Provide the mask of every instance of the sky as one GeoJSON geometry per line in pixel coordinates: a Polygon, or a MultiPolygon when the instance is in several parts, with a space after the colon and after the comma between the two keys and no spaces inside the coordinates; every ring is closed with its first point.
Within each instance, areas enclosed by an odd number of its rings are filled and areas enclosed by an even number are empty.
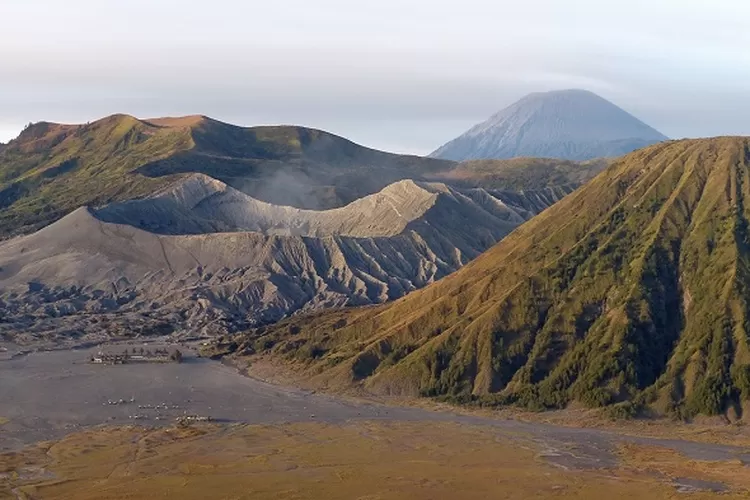
{"type": "Polygon", "coordinates": [[[0,142],[14,138],[26,123],[40,121],[81,123],[119,112],[143,118],[200,114],[240,125],[294,124],[323,129],[372,147],[398,152],[426,154],[529,92],[580,87],[598,93],[672,138],[737,134],[750,135],[750,3],[745,0],[335,0],[179,0],[0,0],[0,142]]]}

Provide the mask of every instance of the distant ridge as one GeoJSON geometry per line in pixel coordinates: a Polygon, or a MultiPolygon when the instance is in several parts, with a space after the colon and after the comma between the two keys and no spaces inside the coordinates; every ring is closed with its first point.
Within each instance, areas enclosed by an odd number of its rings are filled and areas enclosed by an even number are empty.
{"type": "MultiPolygon", "coordinates": [[[[0,239],[19,234],[27,234],[57,220],[83,205],[97,206],[150,196],[174,182],[176,177],[197,174],[210,176],[260,201],[306,209],[320,210],[338,207],[379,191],[388,185],[404,179],[453,183],[451,172],[459,166],[452,161],[389,153],[365,147],[339,136],[319,130],[295,126],[239,127],[201,115],[147,119],[143,120],[124,114],[117,114],[84,124],[70,125],[41,122],[29,125],[15,140],[0,148],[0,239]]],[[[520,162],[483,164],[480,169],[462,167],[457,182],[464,186],[489,187],[496,189],[534,189],[565,184],[574,187],[593,176],[603,165],[558,165],[560,160],[530,160],[520,162]],[[523,170],[526,163],[535,165],[531,171],[523,170]]]]}
{"type": "Polygon", "coordinates": [[[501,159],[517,157],[544,157],[577,160],[620,156],[635,150],[667,139],[667,137],[600,96],[585,90],[572,89],[529,94],[435,151],[431,157],[459,161],[485,159],[501,159]]]}
{"type": "Polygon", "coordinates": [[[189,116],[177,117],[165,117],[142,120],[145,122],[152,125],[175,128],[180,127],[194,127],[213,119],[211,119],[203,115],[187,115],[189,116]]]}
{"type": "Polygon", "coordinates": [[[42,122],[31,124],[15,139],[0,149],[0,239],[9,235],[28,233],[58,219],[83,205],[98,205],[148,196],[173,181],[175,175],[198,173],[209,175],[263,201],[312,209],[322,209],[340,206],[377,191],[396,180],[451,168],[454,164],[448,161],[382,152],[356,144],[342,137],[319,130],[295,126],[240,127],[199,115],[141,120],[130,115],[116,114],[85,124],[71,125],[42,122]]]}

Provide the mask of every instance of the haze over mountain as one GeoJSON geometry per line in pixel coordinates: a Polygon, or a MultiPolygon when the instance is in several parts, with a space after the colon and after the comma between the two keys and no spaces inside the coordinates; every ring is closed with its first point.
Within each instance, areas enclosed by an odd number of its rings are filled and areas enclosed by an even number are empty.
{"type": "Polygon", "coordinates": [[[191,174],[148,198],[111,204],[98,209],[83,207],[37,233],[0,243],[0,333],[20,341],[101,333],[105,321],[105,335],[165,332],[217,334],[271,321],[301,310],[384,302],[426,285],[460,268],[519,225],[573,190],[568,186],[515,193],[475,188],[458,190],[441,183],[426,183],[403,180],[343,207],[324,211],[307,210],[261,202],[204,174],[191,174]]]}
{"type": "Polygon", "coordinates": [[[645,406],[662,413],[684,416],[747,411],[750,398],[749,259],[750,138],[719,138],[665,142],[625,156],[576,192],[522,226],[471,263],[441,281],[384,306],[327,313],[316,317],[296,318],[246,334],[236,351],[245,355],[266,350],[288,360],[320,384],[338,387],[356,385],[377,393],[434,396],[494,404],[513,403],[535,408],[559,408],[576,401],[592,407],[611,405],[618,414],[632,414],[645,406]]]}
{"type": "Polygon", "coordinates": [[[433,152],[432,157],[457,161],[484,159],[500,159],[518,157],[545,157],[578,160],[619,156],[668,138],[610,102],[591,92],[573,89],[530,94],[504,109],[433,152]]]}
{"type": "MultiPolygon", "coordinates": [[[[94,206],[151,195],[184,175],[203,172],[257,199],[271,203],[318,210],[339,207],[380,190],[392,182],[407,178],[426,180],[441,179],[456,167],[454,162],[375,151],[323,131],[291,126],[241,128],[201,116],[143,120],[124,115],[115,115],[84,125],[62,125],[43,122],[31,125],[0,151],[0,237],[30,232],[58,219],[83,205],[94,206]]],[[[579,183],[581,176],[589,178],[604,165],[587,165],[570,171],[569,184],[579,183]]],[[[518,166],[499,163],[494,168],[505,178],[520,178],[518,166]]],[[[541,185],[530,178],[523,189],[534,189],[541,185]]],[[[556,161],[545,161],[546,168],[555,168],[556,161]]],[[[491,186],[504,189],[500,179],[491,186]]]]}

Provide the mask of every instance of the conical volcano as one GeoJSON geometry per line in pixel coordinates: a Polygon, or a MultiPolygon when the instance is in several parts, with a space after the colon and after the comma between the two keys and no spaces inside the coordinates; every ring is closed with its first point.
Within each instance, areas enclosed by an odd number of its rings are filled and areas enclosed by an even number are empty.
{"type": "Polygon", "coordinates": [[[589,91],[573,89],[530,94],[459,136],[432,153],[433,157],[458,161],[481,159],[502,159],[516,157],[543,157],[582,160],[603,157],[616,157],[667,139],[665,136],[614,104],[589,91]]]}

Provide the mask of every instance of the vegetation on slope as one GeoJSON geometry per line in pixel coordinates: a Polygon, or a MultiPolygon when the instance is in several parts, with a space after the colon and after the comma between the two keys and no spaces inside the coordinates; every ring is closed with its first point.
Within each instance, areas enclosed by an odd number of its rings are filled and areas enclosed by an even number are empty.
{"type": "Polygon", "coordinates": [[[747,300],[750,283],[750,241],[748,237],[748,200],[750,192],[750,138],[722,138],[662,143],[631,154],[619,160],[585,186],[524,225],[461,270],[430,286],[387,305],[291,319],[266,329],[253,330],[238,341],[235,350],[242,355],[264,350],[302,364],[320,382],[335,385],[357,384],[379,393],[436,396],[492,404],[518,404],[534,408],[561,408],[574,401],[593,407],[610,406],[618,414],[631,414],[645,405],[661,412],[686,417],[697,414],[740,413],[750,397],[750,307],[747,300]]]}
{"type": "Polygon", "coordinates": [[[83,204],[98,204],[145,195],[164,184],[167,179],[153,179],[132,173],[139,166],[193,147],[188,129],[162,129],[150,126],[131,117],[117,115],[86,125],[62,125],[39,123],[30,126],[0,152],[0,235],[31,231],[61,217],[83,204]]]}
{"type": "Polygon", "coordinates": [[[290,126],[241,128],[199,116],[142,121],[126,115],[116,115],[85,125],[32,124],[16,139],[0,148],[0,238],[13,234],[30,232],[56,220],[82,205],[98,205],[150,195],[180,174],[202,173],[218,179],[258,199],[273,203],[316,209],[337,207],[378,191],[393,182],[404,179],[455,181],[465,185],[479,185],[506,190],[543,188],[552,185],[575,186],[594,175],[593,169],[570,162],[519,160],[482,167],[461,166],[449,161],[386,153],[363,147],[337,136],[316,130],[290,126]],[[501,171],[493,178],[494,169],[501,171]]]}
{"type": "Polygon", "coordinates": [[[611,160],[603,159],[580,162],[566,160],[543,158],[515,158],[506,160],[473,160],[460,163],[452,170],[440,173],[436,177],[457,185],[514,191],[538,190],[550,187],[566,186],[575,187],[581,186],[603,170],[610,164],[611,160]]]}
{"type": "Polygon", "coordinates": [[[217,178],[251,195],[265,200],[309,208],[327,208],[341,205],[380,189],[393,180],[452,167],[451,162],[385,153],[365,148],[328,133],[299,127],[268,127],[242,128],[201,117],[191,117],[142,121],[126,115],[115,115],[86,125],[32,124],[0,151],[0,237],[34,230],[59,218],[82,205],[97,205],[141,197],[152,193],[174,179],[175,174],[198,172],[217,178]],[[372,176],[373,167],[382,170],[382,175],[372,176]]]}

